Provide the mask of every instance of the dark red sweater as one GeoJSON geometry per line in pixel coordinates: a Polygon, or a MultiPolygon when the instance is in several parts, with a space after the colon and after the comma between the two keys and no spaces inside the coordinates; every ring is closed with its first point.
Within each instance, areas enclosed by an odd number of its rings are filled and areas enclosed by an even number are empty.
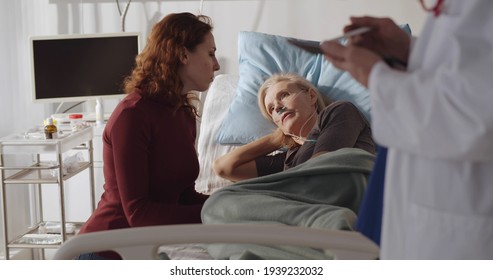
{"type": "Polygon", "coordinates": [[[80,233],[132,227],[173,224],[200,223],[200,211],[207,196],[195,192],[194,184],[199,172],[199,165],[195,147],[196,129],[196,121],[183,108],[175,112],[163,102],[143,97],[138,92],[126,96],[115,109],[106,125],[103,135],[103,153],[105,185],[103,194],[96,210],[81,229],[80,233]]]}

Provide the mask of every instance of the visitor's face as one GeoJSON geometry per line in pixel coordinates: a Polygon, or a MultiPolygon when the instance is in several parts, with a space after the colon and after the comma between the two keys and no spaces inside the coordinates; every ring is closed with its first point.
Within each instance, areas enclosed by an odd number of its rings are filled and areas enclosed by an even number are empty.
{"type": "Polygon", "coordinates": [[[193,90],[202,92],[207,90],[214,78],[214,72],[219,70],[220,66],[215,55],[216,47],[213,35],[210,32],[205,38],[204,42],[196,46],[194,52],[186,51],[186,58],[182,59],[182,67],[180,73],[181,78],[184,84],[184,94],[193,90]]]}

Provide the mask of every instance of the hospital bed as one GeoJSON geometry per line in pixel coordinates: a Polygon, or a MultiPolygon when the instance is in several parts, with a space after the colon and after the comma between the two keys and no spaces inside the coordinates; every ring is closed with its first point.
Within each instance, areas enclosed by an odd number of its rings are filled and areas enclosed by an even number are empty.
{"type": "MultiPolygon", "coordinates": [[[[212,225],[190,224],[188,225],[174,225],[141,227],[90,233],[77,236],[68,240],[56,253],[53,259],[72,259],[83,253],[111,250],[116,251],[124,259],[134,260],[138,259],[151,260],[162,258],[159,249],[162,245],[197,243],[253,243],[267,245],[289,245],[327,249],[337,259],[377,259],[379,254],[379,247],[358,232],[317,229],[311,229],[299,227],[276,225],[212,225]]],[[[206,255],[204,259],[210,259],[206,255]]]]}
{"type": "MultiPolygon", "coordinates": [[[[207,93],[203,104],[197,148],[201,170],[195,186],[199,192],[211,194],[232,183],[215,175],[212,169],[212,163],[214,159],[240,145],[250,141],[273,128],[261,115],[256,106],[256,89],[265,78],[276,72],[296,72],[311,81],[334,100],[343,99],[351,101],[369,118],[369,99],[366,90],[358,84],[346,73],[340,72],[325,61],[321,55],[311,54],[284,43],[287,38],[254,32],[240,32],[238,45],[240,56],[239,75],[222,74],[217,76],[207,93]]],[[[377,259],[379,254],[378,246],[358,232],[318,228],[311,228],[288,225],[251,222],[247,224],[205,224],[156,226],[122,229],[78,235],[65,242],[55,254],[54,259],[71,259],[83,253],[111,250],[118,252],[124,259],[213,259],[203,245],[219,243],[294,246],[309,248],[319,248],[329,256],[338,259],[377,259]]]]}

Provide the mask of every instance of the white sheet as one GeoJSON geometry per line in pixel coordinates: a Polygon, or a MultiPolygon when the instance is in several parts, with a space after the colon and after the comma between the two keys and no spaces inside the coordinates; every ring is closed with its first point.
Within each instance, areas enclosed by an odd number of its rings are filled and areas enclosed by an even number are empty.
{"type": "Polygon", "coordinates": [[[206,249],[199,244],[178,244],[174,245],[168,245],[159,247],[158,253],[165,253],[169,259],[174,260],[211,260],[213,259],[209,254],[206,249]]]}
{"type": "Polygon", "coordinates": [[[203,107],[199,136],[197,146],[200,168],[200,172],[196,182],[196,191],[209,194],[222,187],[231,184],[231,182],[219,177],[213,172],[212,167],[213,161],[218,157],[232,150],[236,146],[231,146],[221,145],[216,143],[216,133],[223,120],[236,93],[236,89],[238,81],[238,76],[227,74],[223,74],[216,77],[207,93],[203,107]]]}

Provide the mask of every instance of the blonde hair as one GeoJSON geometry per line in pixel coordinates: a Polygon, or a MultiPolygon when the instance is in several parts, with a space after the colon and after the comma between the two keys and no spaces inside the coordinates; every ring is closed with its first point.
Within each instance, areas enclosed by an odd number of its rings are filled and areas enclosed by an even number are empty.
{"type": "Polygon", "coordinates": [[[318,113],[323,110],[326,106],[326,102],[323,97],[315,86],[310,82],[304,78],[296,74],[292,73],[282,73],[278,74],[275,74],[266,80],[259,89],[257,97],[258,105],[261,112],[264,117],[272,122],[272,118],[267,111],[265,107],[265,97],[268,89],[279,82],[288,81],[293,83],[301,89],[299,90],[313,90],[317,95],[316,111],[318,113]]]}
{"type": "MultiPolygon", "coordinates": [[[[264,117],[273,123],[274,123],[271,116],[265,107],[265,97],[269,88],[280,82],[286,81],[294,83],[300,90],[313,91],[317,94],[316,111],[318,113],[323,110],[330,101],[331,100],[324,100],[324,98],[313,84],[304,78],[296,74],[292,73],[281,73],[273,75],[266,80],[259,89],[257,97],[258,105],[261,112],[264,117]]],[[[292,148],[298,145],[290,136],[285,136],[281,144],[288,147],[288,148],[292,148]]],[[[281,133],[279,128],[276,133],[281,133]]]]}

